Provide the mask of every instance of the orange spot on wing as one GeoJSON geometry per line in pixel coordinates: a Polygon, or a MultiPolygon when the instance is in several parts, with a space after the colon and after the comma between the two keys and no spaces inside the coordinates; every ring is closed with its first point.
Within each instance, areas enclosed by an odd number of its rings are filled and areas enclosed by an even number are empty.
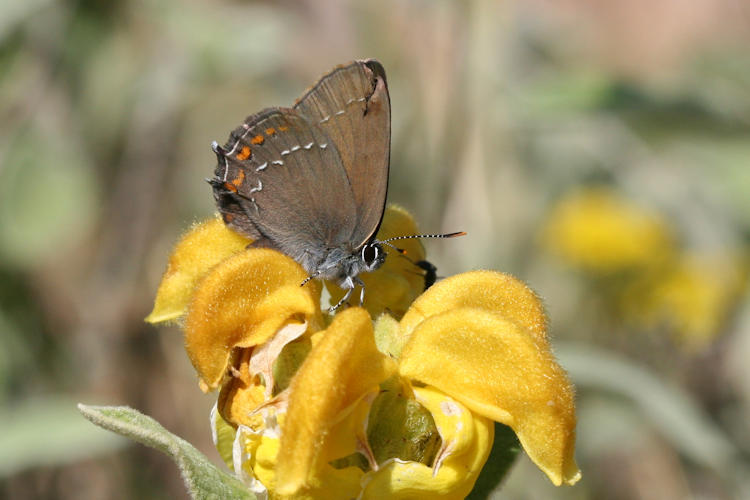
{"type": "Polygon", "coordinates": [[[229,213],[225,213],[221,215],[223,215],[223,219],[225,223],[230,223],[234,219],[234,215],[229,213]]]}
{"type": "Polygon", "coordinates": [[[247,146],[243,146],[241,150],[237,155],[237,159],[243,161],[248,159],[251,155],[251,149],[247,146]]]}
{"type": "Polygon", "coordinates": [[[279,126],[279,130],[282,132],[284,132],[288,130],[290,128],[287,126],[279,126]]]}
{"type": "Polygon", "coordinates": [[[251,139],[251,143],[255,145],[259,145],[264,143],[265,139],[262,135],[257,135],[251,139]]]}
{"type": "Polygon", "coordinates": [[[245,178],[245,174],[244,171],[240,170],[239,173],[238,177],[233,180],[232,179],[232,184],[238,188],[243,182],[245,178]]]}
{"type": "Polygon", "coordinates": [[[270,127],[265,130],[266,135],[270,136],[276,134],[276,129],[272,127],[270,127]]]}
{"type": "Polygon", "coordinates": [[[223,187],[228,190],[232,192],[237,192],[237,188],[236,186],[228,182],[223,184],[223,187]]]}

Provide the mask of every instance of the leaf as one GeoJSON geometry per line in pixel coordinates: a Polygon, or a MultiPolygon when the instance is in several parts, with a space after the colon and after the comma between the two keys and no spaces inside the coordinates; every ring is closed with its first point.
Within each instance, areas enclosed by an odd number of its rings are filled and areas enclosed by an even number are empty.
{"type": "Polygon", "coordinates": [[[23,269],[34,268],[46,260],[53,260],[73,248],[90,230],[95,219],[95,200],[94,167],[78,142],[78,138],[66,131],[54,132],[54,125],[50,124],[51,130],[47,131],[41,126],[28,126],[28,132],[19,132],[10,139],[8,146],[0,155],[0,163],[4,164],[0,172],[0,257],[4,264],[23,269]],[[58,241],[60,245],[50,245],[49,241],[58,241]]]}
{"type": "Polygon", "coordinates": [[[112,431],[164,452],[173,458],[180,470],[187,489],[192,497],[196,499],[253,499],[257,498],[238,479],[220,470],[188,442],[172,434],[153,419],[129,407],[90,406],[79,404],[78,408],[84,416],[96,425],[112,431]]]}
{"type": "Polygon", "coordinates": [[[474,487],[467,500],[477,500],[489,498],[490,494],[498,487],[509,471],[515,460],[521,450],[520,444],[511,427],[495,422],[495,435],[492,450],[491,448],[490,455],[481,472],[474,487]]]}
{"type": "Polygon", "coordinates": [[[0,42],[7,38],[24,23],[32,19],[37,15],[43,15],[43,11],[48,5],[54,3],[49,0],[32,0],[23,2],[2,2],[0,6],[0,42]]]}

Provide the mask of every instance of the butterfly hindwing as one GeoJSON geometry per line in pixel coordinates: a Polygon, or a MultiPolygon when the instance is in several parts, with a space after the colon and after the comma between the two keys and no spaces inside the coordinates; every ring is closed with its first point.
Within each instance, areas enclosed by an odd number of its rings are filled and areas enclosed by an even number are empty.
{"type": "Polygon", "coordinates": [[[315,269],[322,248],[343,246],[350,242],[357,226],[356,207],[352,189],[336,145],[321,128],[293,109],[269,108],[247,118],[243,124],[232,132],[228,141],[217,155],[219,160],[212,183],[219,208],[226,223],[234,229],[258,241],[261,245],[276,248],[298,261],[307,269],[315,269]]]}

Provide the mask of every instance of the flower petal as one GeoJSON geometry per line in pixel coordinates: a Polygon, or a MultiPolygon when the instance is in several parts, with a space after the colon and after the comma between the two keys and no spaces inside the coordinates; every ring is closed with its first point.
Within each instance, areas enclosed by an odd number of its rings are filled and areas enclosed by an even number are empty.
{"type": "Polygon", "coordinates": [[[185,314],[196,285],[209,269],[226,258],[244,249],[252,241],[228,229],[220,218],[215,218],[194,226],[178,243],[170,256],[169,261],[158,290],[153,310],[145,320],[150,323],[157,323],[176,319],[185,314]]]}
{"type": "Polygon", "coordinates": [[[236,429],[222,418],[218,411],[216,403],[210,413],[210,421],[213,441],[221,458],[229,468],[233,468],[233,445],[236,434],[236,429]]]}
{"type": "Polygon", "coordinates": [[[467,408],[434,388],[414,388],[415,397],[432,415],[442,440],[442,447],[434,466],[430,467],[420,463],[397,460],[390,460],[378,470],[367,473],[363,479],[364,488],[361,499],[439,498],[444,499],[463,499],[469,494],[489,454],[492,445],[494,430],[492,422],[488,419],[474,414],[467,408]]]}
{"type": "Polygon", "coordinates": [[[382,353],[394,359],[399,359],[405,339],[401,332],[401,328],[398,321],[388,314],[381,314],[375,321],[374,325],[375,337],[375,341],[378,348],[382,353]]]}
{"type": "MultiPolygon", "coordinates": [[[[401,275],[408,281],[415,296],[421,293],[424,289],[423,271],[414,263],[426,258],[424,248],[419,239],[404,239],[397,242],[397,246],[404,251],[403,257],[386,246],[389,256],[380,270],[391,272],[401,275]]],[[[382,240],[394,237],[416,235],[419,231],[415,221],[408,211],[397,205],[389,205],[386,209],[382,223],[377,234],[377,239],[382,240]]]]}
{"type": "MultiPolygon", "coordinates": [[[[234,467],[236,472],[259,498],[268,498],[268,492],[272,498],[280,498],[277,489],[279,484],[276,472],[277,457],[280,443],[278,433],[266,431],[254,431],[240,425],[235,443],[235,457],[234,467]]],[[[326,463],[317,476],[315,484],[292,495],[284,495],[283,499],[292,500],[349,500],[356,497],[361,489],[360,481],[363,474],[362,470],[356,467],[348,467],[341,469],[336,469],[326,463]]]]}
{"type": "Polygon", "coordinates": [[[436,463],[434,467],[439,472],[443,465],[447,467],[455,464],[456,457],[460,457],[471,451],[470,461],[462,461],[464,472],[473,474],[472,486],[491,450],[494,425],[491,420],[473,413],[467,408],[440,391],[428,386],[423,388],[415,387],[414,392],[416,400],[431,412],[442,441],[441,449],[436,458],[436,463]],[[474,435],[472,425],[479,425],[482,435],[474,435]]]}
{"type": "Polygon", "coordinates": [[[399,370],[402,376],[434,386],[464,404],[474,412],[510,426],[515,431],[528,455],[548,476],[554,484],[573,484],[581,477],[573,457],[576,425],[573,388],[563,370],[554,359],[545,340],[541,341],[524,327],[497,314],[475,308],[458,308],[428,318],[417,326],[402,353],[399,370]]]}
{"type": "MultiPolygon", "coordinates": [[[[348,414],[362,398],[377,388],[379,383],[396,371],[393,363],[379,352],[375,346],[370,315],[363,308],[350,308],[337,314],[328,328],[320,338],[293,379],[289,389],[290,396],[288,409],[282,428],[281,445],[278,457],[277,474],[280,493],[290,495],[315,485],[320,471],[325,466],[328,459],[326,448],[340,444],[327,442],[338,437],[329,431],[348,414]]],[[[356,443],[352,442],[350,450],[354,451],[356,443]]]]}
{"type": "Polygon", "coordinates": [[[299,285],[308,275],[296,262],[280,253],[269,249],[250,249],[225,260],[213,268],[196,289],[185,322],[185,343],[187,352],[194,366],[202,379],[209,388],[216,388],[225,374],[232,350],[236,347],[250,347],[264,343],[290,320],[308,321],[313,332],[323,323],[319,307],[320,287],[316,282],[308,282],[303,288],[299,285]]]}
{"type": "Polygon", "coordinates": [[[228,378],[222,385],[217,402],[217,410],[223,419],[235,426],[242,425],[257,430],[262,424],[262,415],[254,411],[268,401],[265,388],[261,382],[260,378],[251,373],[249,367],[252,349],[241,349],[237,358],[233,372],[233,376],[228,378]]]}
{"type": "Polygon", "coordinates": [[[255,430],[241,425],[237,430],[233,447],[233,466],[235,473],[249,488],[258,498],[268,498],[268,492],[274,485],[275,472],[274,474],[275,457],[278,451],[279,442],[278,433],[270,427],[266,427],[255,430]]]}
{"type": "Polygon", "coordinates": [[[273,392],[275,383],[274,372],[274,364],[282,351],[286,345],[303,335],[307,330],[307,324],[292,322],[282,328],[266,342],[253,350],[249,365],[249,373],[253,375],[260,374],[263,379],[265,387],[265,397],[270,399],[273,392]]]}
{"type": "Polygon", "coordinates": [[[472,271],[447,278],[435,284],[416,300],[401,320],[403,333],[407,338],[419,323],[432,316],[457,307],[476,307],[496,313],[519,324],[540,339],[547,339],[547,319],[542,303],[536,294],[521,281],[507,274],[494,271],[472,271]]]}

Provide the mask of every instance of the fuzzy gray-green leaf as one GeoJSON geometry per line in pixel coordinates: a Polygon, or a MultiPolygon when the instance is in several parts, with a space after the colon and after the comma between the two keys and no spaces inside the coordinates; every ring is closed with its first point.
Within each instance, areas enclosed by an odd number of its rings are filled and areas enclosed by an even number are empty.
{"type": "Polygon", "coordinates": [[[186,486],[191,496],[196,499],[255,499],[254,495],[236,478],[220,470],[201,453],[189,443],[171,433],[153,419],[129,407],[116,407],[90,406],[79,404],[79,409],[86,418],[97,425],[162,451],[172,457],[178,465],[186,486]]]}

